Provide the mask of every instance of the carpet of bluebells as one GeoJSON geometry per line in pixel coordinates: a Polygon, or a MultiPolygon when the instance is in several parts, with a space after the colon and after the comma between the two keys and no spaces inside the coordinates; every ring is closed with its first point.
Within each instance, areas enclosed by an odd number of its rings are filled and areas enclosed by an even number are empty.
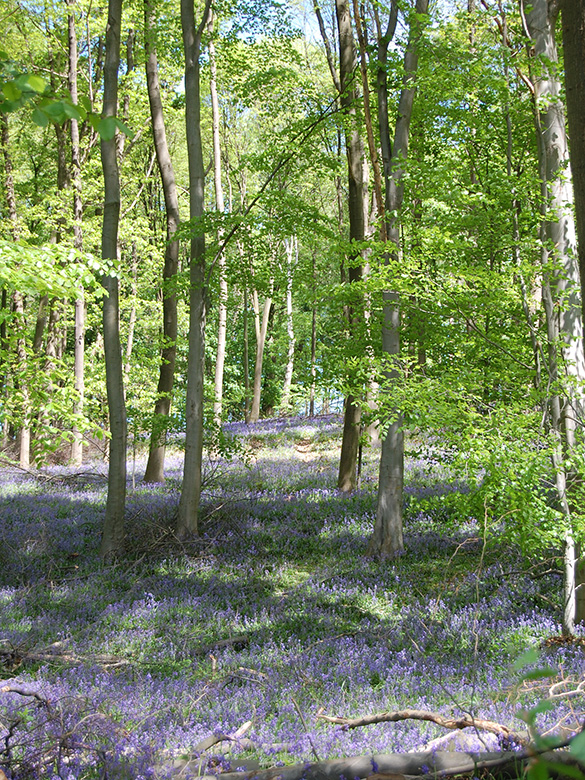
{"type": "MultiPolygon", "coordinates": [[[[341,428],[340,418],[291,419],[228,426],[227,433],[240,438],[233,458],[207,462],[200,537],[182,544],[173,536],[182,467],[180,454],[169,454],[165,486],[142,485],[139,458],[127,498],[127,555],[115,565],[102,567],[97,556],[105,499],[105,464],[92,462],[81,472],[54,466],[33,477],[5,470],[0,477],[0,765],[8,778],[143,778],[171,776],[175,759],[190,756],[203,739],[217,733],[232,735],[245,724],[245,741],[220,742],[209,753],[216,772],[253,760],[262,766],[360,754],[419,750],[442,731],[432,724],[410,721],[346,730],[318,719],[318,713],[352,717],[393,709],[429,709],[445,715],[469,713],[522,730],[521,710],[535,705],[555,682],[559,693],[576,686],[583,669],[583,646],[549,641],[559,634],[561,574],[553,567],[524,559],[516,549],[499,541],[484,519],[457,511],[457,498],[466,488],[457,481],[436,447],[412,446],[406,465],[405,554],[393,563],[367,559],[365,552],[374,522],[377,450],[366,450],[360,489],[348,497],[335,490],[341,428]],[[542,681],[521,681],[513,663],[527,648],[540,649],[538,665],[551,667],[556,677],[542,681]]],[[[539,728],[577,728],[583,706],[579,696],[558,696],[554,709],[540,717],[539,728]]]]}

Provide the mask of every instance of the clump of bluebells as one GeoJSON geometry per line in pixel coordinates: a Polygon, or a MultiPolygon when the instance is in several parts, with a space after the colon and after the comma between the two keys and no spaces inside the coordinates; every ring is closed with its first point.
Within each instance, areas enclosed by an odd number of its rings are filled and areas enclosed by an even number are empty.
{"type": "MultiPolygon", "coordinates": [[[[222,479],[210,481],[202,503],[202,535],[187,546],[177,547],[172,533],[179,493],[176,478],[163,487],[139,485],[127,498],[128,557],[121,563],[102,568],[97,560],[106,486],[94,467],[86,478],[61,469],[44,482],[2,473],[0,489],[0,659],[5,666],[0,691],[0,765],[8,776],[68,778],[163,776],[180,756],[191,758],[200,742],[213,734],[233,735],[244,726],[242,739],[219,743],[201,757],[219,770],[252,759],[263,765],[348,755],[418,750],[441,732],[432,724],[409,721],[346,731],[319,720],[318,713],[353,717],[390,709],[428,709],[445,715],[467,713],[522,729],[516,713],[544,696],[541,687],[514,689],[513,660],[528,647],[537,647],[560,630],[549,594],[561,591],[557,574],[531,579],[515,550],[485,547],[483,519],[446,517],[444,497],[461,490],[443,464],[425,464],[421,456],[408,463],[405,526],[406,554],[392,563],[365,558],[375,512],[375,452],[364,459],[363,488],[347,498],[335,491],[339,417],[261,422],[245,430],[254,444],[250,460],[222,465],[222,479]]],[[[552,645],[545,662],[562,667],[565,677],[581,674],[582,650],[576,645],[552,645]]],[[[561,720],[570,730],[574,717],[565,698],[541,721],[544,729],[561,720]]],[[[180,475],[180,459],[171,458],[171,476],[180,475]]]]}

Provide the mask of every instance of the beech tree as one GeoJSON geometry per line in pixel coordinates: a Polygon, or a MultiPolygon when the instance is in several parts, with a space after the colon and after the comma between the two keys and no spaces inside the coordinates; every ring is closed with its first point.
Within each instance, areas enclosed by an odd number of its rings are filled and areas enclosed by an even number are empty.
{"type": "MultiPolygon", "coordinates": [[[[105,291],[103,303],[103,325],[108,407],[110,422],[110,436],[108,475],[108,492],[101,547],[101,554],[104,559],[120,553],[124,540],[124,519],[126,492],[126,447],[127,433],[122,360],[119,327],[119,289],[118,278],[113,270],[103,275],[102,283],[105,291]]],[[[104,71],[103,119],[109,120],[109,130],[100,142],[104,185],[104,212],[102,228],[102,260],[111,261],[115,269],[118,258],[118,227],[120,208],[120,188],[115,136],[117,108],[122,0],[109,0],[104,71]]]]}
{"type": "Polygon", "coordinates": [[[569,153],[561,91],[555,32],[558,7],[545,0],[536,0],[526,14],[527,30],[534,48],[535,61],[532,79],[534,102],[534,112],[541,186],[541,253],[543,272],[543,298],[547,328],[549,385],[553,388],[549,401],[549,416],[552,433],[556,438],[553,459],[558,497],[565,523],[564,544],[565,589],[563,619],[563,632],[570,635],[574,632],[575,620],[583,619],[585,614],[576,615],[575,577],[577,572],[577,563],[571,492],[569,486],[576,443],[576,431],[582,408],[582,390],[585,379],[585,365],[579,271],[574,220],[572,210],[573,192],[568,172],[569,153]]]}
{"type": "Polygon", "coordinates": [[[206,0],[199,25],[196,26],[193,0],[181,0],[181,18],[185,64],[185,113],[189,179],[190,212],[193,228],[190,246],[189,283],[189,343],[187,375],[185,453],[183,486],[180,499],[177,532],[179,536],[198,533],[198,513],[200,497],[203,441],[205,333],[207,298],[205,258],[205,235],[199,222],[204,210],[204,171],[201,143],[200,67],[201,38],[207,24],[211,6],[210,0],[206,0]]]}
{"type": "Polygon", "coordinates": [[[150,443],[149,455],[144,478],[145,482],[163,482],[165,447],[174,381],[177,333],[178,329],[176,279],[179,262],[179,240],[175,235],[180,223],[179,204],[174,169],[168,146],[159,83],[156,38],[155,11],[150,0],[144,0],[145,49],[147,84],[154,142],[164,195],[166,222],[166,243],[162,278],[163,296],[163,340],[159,376],[150,443]]]}

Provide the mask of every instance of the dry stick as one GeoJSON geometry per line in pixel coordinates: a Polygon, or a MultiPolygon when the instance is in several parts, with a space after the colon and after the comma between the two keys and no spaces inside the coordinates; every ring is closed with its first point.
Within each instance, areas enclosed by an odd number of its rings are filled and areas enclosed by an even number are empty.
{"type": "Polygon", "coordinates": [[[465,717],[453,718],[448,718],[432,711],[409,709],[396,711],[391,711],[355,718],[346,718],[333,716],[319,715],[317,717],[330,723],[340,725],[346,729],[350,729],[385,722],[398,722],[406,720],[415,720],[431,722],[448,729],[461,729],[471,727],[504,736],[508,739],[519,744],[526,744],[527,739],[506,726],[492,721],[482,719],[465,717]]]}
{"type": "Polygon", "coordinates": [[[304,717],[299,705],[294,696],[291,696],[292,701],[298,714],[300,718],[310,743],[312,751],[318,763],[321,760],[317,752],[316,748],[304,717]]]}

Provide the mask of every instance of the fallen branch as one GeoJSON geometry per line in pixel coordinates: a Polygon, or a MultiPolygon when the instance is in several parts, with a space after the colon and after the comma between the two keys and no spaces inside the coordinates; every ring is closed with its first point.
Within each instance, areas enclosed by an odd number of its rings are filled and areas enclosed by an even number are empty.
{"type": "Polygon", "coordinates": [[[346,729],[350,729],[385,722],[398,722],[406,720],[415,720],[431,722],[448,729],[458,730],[470,727],[503,736],[506,740],[522,745],[526,745],[528,741],[526,737],[515,732],[506,726],[492,721],[462,716],[457,718],[448,718],[434,712],[423,710],[409,710],[391,711],[355,718],[336,717],[320,714],[316,717],[330,723],[340,725],[346,729]]]}
{"type": "Polygon", "coordinates": [[[0,650],[0,665],[10,670],[18,669],[24,662],[57,663],[67,665],[76,665],[90,663],[110,668],[128,665],[130,661],[121,657],[104,654],[99,654],[88,656],[80,656],[64,651],[57,651],[50,649],[38,651],[29,651],[19,648],[12,648],[8,650],[0,650]]]}
{"type": "MultiPolygon", "coordinates": [[[[273,767],[268,769],[203,775],[198,780],[254,780],[342,780],[349,777],[360,780],[422,780],[429,777],[438,778],[477,775],[485,769],[495,776],[520,777],[526,764],[540,757],[543,761],[554,763],[558,769],[559,765],[576,768],[582,771],[585,767],[572,755],[566,752],[554,752],[549,748],[541,751],[530,749],[520,753],[512,751],[501,753],[488,752],[482,753],[458,753],[443,751],[433,751],[398,754],[381,754],[323,761],[312,764],[301,763],[285,767],[273,767]]],[[[571,743],[567,741],[559,744],[555,749],[565,747],[571,743]]]]}

